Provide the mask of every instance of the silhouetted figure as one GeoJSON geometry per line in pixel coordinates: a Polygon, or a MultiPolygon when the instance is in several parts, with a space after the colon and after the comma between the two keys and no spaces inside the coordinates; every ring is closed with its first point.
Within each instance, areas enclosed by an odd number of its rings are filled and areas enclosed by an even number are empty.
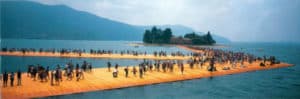
{"type": "Polygon", "coordinates": [[[174,64],[170,62],[169,65],[170,72],[173,72],[174,66],[174,64]]]}
{"type": "Polygon", "coordinates": [[[17,75],[18,82],[17,85],[20,86],[21,84],[21,79],[22,75],[21,77],[21,72],[22,71],[18,70],[17,75]]]}
{"type": "Polygon", "coordinates": [[[158,62],[155,63],[155,68],[158,73],[160,70],[160,63],[158,62]]]}
{"type": "Polygon", "coordinates": [[[45,72],[47,80],[49,79],[49,67],[48,65],[45,72]]]}
{"type": "Polygon", "coordinates": [[[125,74],[126,79],[128,77],[128,73],[129,69],[128,71],[128,66],[124,68],[125,74]]]}
{"type": "Polygon", "coordinates": [[[84,79],[84,75],[82,70],[80,69],[76,69],[76,73],[77,81],[81,80],[79,79],[84,79]]]}
{"type": "Polygon", "coordinates": [[[87,62],[85,60],[82,65],[83,72],[84,71],[86,71],[87,67],[87,62]]]}
{"type": "Polygon", "coordinates": [[[89,73],[90,72],[92,72],[92,64],[88,64],[89,73]]]}
{"type": "Polygon", "coordinates": [[[56,69],[55,72],[54,76],[55,74],[55,81],[57,85],[61,84],[60,83],[59,79],[60,81],[59,69],[56,69]]]}
{"type": "Polygon", "coordinates": [[[163,72],[166,72],[166,63],[164,63],[166,62],[162,63],[162,66],[163,72]]]}
{"type": "Polygon", "coordinates": [[[136,66],[135,68],[134,66],[132,71],[135,77],[136,77],[136,73],[137,71],[136,66]]]}
{"type": "Polygon", "coordinates": [[[29,78],[31,71],[31,65],[28,65],[27,71],[27,75],[29,78]]]}
{"type": "Polygon", "coordinates": [[[192,70],[194,66],[194,62],[191,61],[190,63],[190,67],[192,70]]]}
{"type": "Polygon", "coordinates": [[[115,66],[115,69],[118,69],[119,65],[117,63],[115,66]]]}
{"type": "Polygon", "coordinates": [[[263,56],[263,64],[265,64],[266,60],[266,56],[263,56]]]}
{"type": "Polygon", "coordinates": [[[53,81],[55,77],[54,71],[52,71],[51,74],[50,83],[51,81],[50,85],[53,86],[54,85],[53,81]]]}
{"type": "Polygon", "coordinates": [[[3,74],[3,86],[6,87],[7,87],[8,77],[8,73],[5,71],[3,74]]]}
{"type": "Polygon", "coordinates": [[[270,59],[270,65],[272,65],[276,63],[276,59],[275,56],[270,56],[269,61],[270,59]]]}
{"type": "Polygon", "coordinates": [[[140,65],[139,70],[140,79],[141,78],[143,78],[143,69],[140,65]]]}
{"type": "Polygon", "coordinates": [[[107,62],[107,67],[109,72],[110,72],[111,64],[110,62],[107,62]]]}
{"type": "Polygon", "coordinates": [[[149,68],[151,72],[153,68],[153,65],[150,61],[149,68]]]}
{"type": "Polygon", "coordinates": [[[209,66],[208,71],[213,72],[213,71],[217,71],[215,65],[214,67],[215,63],[214,59],[213,57],[210,61],[210,65],[209,66]]]}
{"type": "Polygon", "coordinates": [[[12,71],[10,77],[11,84],[12,88],[14,84],[14,73],[12,71]]]}
{"type": "Polygon", "coordinates": [[[183,74],[184,70],[184,66],[181,62],[180,65],[181,74],[183,74]]]}
{"type": "Polygon", "coordinates": [[[78,82],[79,80],[79,65],[76,65],[75,71],[75,75],[78,82]]]}
{"type": "Polygon", "coordinates": [[[35,81],[36,80],[36,76],[38,71],[37,72],[37,67],[33,67],[32,73],[32,77],[34,80],[35,81]]]}

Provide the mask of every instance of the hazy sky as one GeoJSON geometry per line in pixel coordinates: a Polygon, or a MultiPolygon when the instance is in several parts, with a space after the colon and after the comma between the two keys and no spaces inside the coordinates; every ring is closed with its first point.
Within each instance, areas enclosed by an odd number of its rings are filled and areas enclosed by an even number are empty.
{"type": "Polygon", "coordinates": [[[233,41],[244,41],[285,42],[300,42],[300,0],[30,0],[33,1],[52,5],[63,4],[78,10],[85,11],[110,19],[119,21],[135,25],[154,25],[177,24],[184,25],[192,28],[197,31],[204,31],[202,32],[210,31],[215,34],[223,36],[233,41]]]}

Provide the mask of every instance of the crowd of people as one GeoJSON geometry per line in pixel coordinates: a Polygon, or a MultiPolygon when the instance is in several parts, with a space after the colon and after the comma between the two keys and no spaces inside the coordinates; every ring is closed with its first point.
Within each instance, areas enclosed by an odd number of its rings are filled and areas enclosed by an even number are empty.
{"type": "MultiPolygon", "coordinates": [[[[154,61],[149,60],[145,60],[142,62],[137,65],[139,66],[134,66],[130,69],[127,65],[124,69],[125,77],[129,77],[128,76],[131,70],[133,76],[136,77],[137,73],[138,73],[140,78],[143,78],[147,71],[148,72],[152,72],[153,71],[166,73],[169,72],[174,72],[174,69],[176,65],[180,73],[183,74],[185,69],[184,64],[188,64],[190,68],[190,69],[194,69],[195,66],[197,66],[202,69],[204,66],[204,62],[200,62],[194,58],[185,62],[181,60],[152,60],[154,61]]],[[[215,71],[216,71],[216,69],[214,61],[210,60],[209,63],[208,69],[207,70],[212,72],[215,71]]],[[[113,69],[113,70],[112,74],[114,78],[117,78],[118,76],[119,71],[118,69],[118,65],[117,63],[113,69]]],[[[107,62],[107,71],[110,72],[112,64],[109,62],[107,62]]]]}
{"type": "MultiPolygon", "coordinates": [[[[7,87],[8,86],[8,82],[10,79],[10,86],[13,87],[14,86],[15,74],[16,73],[12,72],[9,74],[5,71],[1,76],[1,77],[3,81],[3,87],[7,87]]],[[[17,86],[21,86],[21,78],[22,80],[21,76],[22,78],[21,73],[20,69],[17,73],[17,86]]]]}
{"type": "MultiPolygon", "coordinates": [[[[136,77],[138,72],[140,78],[144,78],[142,77],[149,71],[151,72],[154,71],[167,73],[165,72],[173,72],[174,70],[174,65],[177,64],[178,68],[180,68],[181,73],[183,74],[184,68],[184,64],[182,60],[177,60],[177,62],[174,60],[154,60],[154,65],[151,60],[144,60],[143,62],[139,63],[137,67],[135,66],[132,67],[131,71],[134,77],[136,77]]],[[[115,64],[115,68],[114,66],[112,74],[114,78],[117,78],[119,73],[118,66],[118,64],[115,64]]],[[[128,76],[130,72],[130,69],[127,65],[124,69],[125,77],[129,77],[128,76]]],[[[110,72],[112,64],[109,62],[107,62],[107,71],[110,72]]]]}
{"type": "Polygon", "coordinates": [[[281,62],[273,56],[271,56],[268,58],[265,56],[263,56],[263,58],[255,56],[252,54],[241,52],[225,51],[227,50],[209,48],[193,47],[190,46],[190,48],[195,49],[203,51],[198,53],[193,53],[194,58],[194,62],[198,63],[199,61],[200,63],[201,64],[207,62],[209,62],[210,65],[209,68],[215,68],[212,66],[216,63],[218,63],[224,66],[227,64],[228,64],[232,65],[229,67],[225,67],[222,69],[228,70],[231,68],[236,68],[237,64],[240,64],[241,67],[245,67],[245,62],[251,64],[255,61],[264,61],[260,63],[263,65],[267,65],[266,62],[267,61],[271,62],[269,64],[269,65],[278,64],[281,62]],[[199,60],[196,60],[197,59],[199,60]]]}
{"type": "MultiPolygon", "coordinates": [[[[145,60],[137,65],[130,68],[127,66],[123,68],[126,79],[131,72],[134,77],[138,76],[139,78],[143,78],[147,72],[151,72],[153,71],[166,73],[169,72],[174,72],[175,65],[181,74],[184,74],[185,69],[184,64],[188,64],[191,70],[197,67],[202,69],[207,62],[206,70],[212,72],[217,71],[216,64],[219,64],[224,67],[221,69],[226,70],[235,69],[238,65],[243,68],[246,68],[245,62],[251,64],[256,61],[261,61],[260,66],[265,66],[267,65],[266,61],[269,61],[270,65],[277,64],[281,62],[274,57],[276,56],[270,56],[268,59],[265,55],[263,58],[254,56],[255,55],[245,53],[243,52],[239,52],[227,51],[219,49],[207,48],[189,47],[193,49],[201,50],[201,52],[188,54],[194,57],[186,61],[186,63],[182,60],[145,60]]],[[[78,63],[75,65],[71,62],[67,63],[64,68],[59,65],[56,66],[54,70],[50,71],[50,66],[45,67],[38,64],[36,65],[28,65],[27,77],[30,77],[34,81],[38,80],[41,82],[48,82],[49,79],[51,85],[59,85],[63,81],[63,77],[66,77],[66,80],[72,81],[75,76],[76,81],[84,79],[84,72],[92,72],[92,64],[85,61],[84,60],[80,67],[78,63]]],[[[3,86],[6,87],[9,80],[10,82],[10,86],[14,86],[15,74],[14,72],[8,73],[6,71],[0,76],[3,80],[3,86]]],[[[93,54],[110,54],[115,52],[110,50],[91,50],[90,53],[93,54]]],[[[119,64],[115,64],[111,74],[115,78],[117,78],[119,74],[119,64]]],[[[17,73],[17,85],[20,87],[22,79],[21,72],[20,69],[17,73]]],[[[159,52],[154,52],[154,56],[165,56],[166,52],[161,51],[159,52]]],[[[132,51],[126,50],[128,51],[121,51],[121,54],[134,54],[139,52],[132,51]]],[[[111,62],[107,62],[107,71],[110,72],[113,65],[111,62]]],[[[177,56],[183,56],[185,55],[179,52],[175,53],[171,53],[177,56]]],[[[79,49],[72,52],[81,52],[79,49]]],[[[2,49],[3,51],[8,49],[2,49]]],[[[147,55],[146,51],[144,54],[147,55]]],[[[42,52],[44,50],[39,50],[42,52]]]]}
{"type": "MultiPolygon", "coordinates": [[[[28,77],[29,77],[34,81],[39,81],[42,83],[48,82],[50,79],[50,85],[58,85],[63,81],[63,77],[67,78],[65,79],[71,81],[72,81],[75,76],[76,81],[78,81],[84,79],[84,73],[82,72],[92,72],[92,64],[88,63],[85,61],[84,60],[81,66],[77,63],[75,67],[72,62],[67,63],[63,69],[60,65],[55,66],[55,69],[51,71],[48,65],[45,69],[45,67],[39,64],[35,65],[28,65],[27,76],[28,77]]],[[[22,84],[22,73],[19,69],[16,73],[15,72],[11,72],[10,74],[5,71],[4,71],[2,75],[0,75],[1,80],[3,80],[3,87],[7,87],[8,85],[8,81],[10,81],[10,86],[12,86],[13,88],[15,81],[15,74],[17,75],[17,86],[21,86],[22,84]]]]}
{"type": "MultiPolygon", "coordinates": [[[[84,49],[68,49],[64,48],[60,49],[51,48],[47,49],[39,48],[40,49],[30,48],[2,48],[1,51],[4,52],[15,52],[19,51],[23,53],[24,54],[31,52],[41,52],[39,53],[46,52],[55,54],[56,53],[61,53],[59,54],[63,55],[71,53],[74,53],[79,55],[80,56],[84,53],[88,53],[92,55],[112,54],[119,54],[123,55],[126,54],[136,56],[143,55],[147,55],[147,53],[146,51],[142,51],[126,50],[116,51],[118,50],[108,50],[94,49],[90,49],[89,52],[84,49]]],[[[188,56],[191,54],[189,53],[184,53],[180,51],[176,51],[174,52],[170,52],[170,56],[188,56]]],[[[152,53],[154,56],[158,56],[160,57],[164,56],[168,56],[168,53],[165,51],[155,51],[152,53]]]]}
{"type": "MultiPolygon", "coordinates": [[[[208,71],[212,72],[217,71],[216,64],[220,64],[221,65],[223,70],[228,70],[237,68],[238,65],[242,68],[246,68],[245,62],[246,63],[251,64],[256,61],[260,61],[262,65],[263,64],[266,65],[266,61],[269,61],[269,65],[277,64],[281,62],[274,57],[276,56],[271,56],[267,59],[265,55],[263,59],[261,57],[257,57],[251,54],[240,52],[226,51],[219,49],[207,48],[191,47],[194,49],[201,50],[201,52],[197,53],[191,53],[191,57],[192,55],[194,57],[186,62],[186,64],[188,64],[190,68],[191,69],[192,69],[196,66],[202,69],[203,68],[205,63],[208,63],[208,66],[206,66],[207,71],[208,71]]],[[[166,72],[173,72],[175,64],[182,74],[183,74],[184,70],[183,61],[167,60],[154,60],[154,64],[153,61],[149,61],[144,60],[143,62],[138,65],[138,70],[137,67],[133,66],[131,70],[133,75],[136,76],[137,72],[138,72],[140,78],[143,78],[147,71],[154,71],[161,72],[159,71],[166,72]]],[[[119,70],[117,69],[118,65],[117,63],[113,71],[113,77],[117,78],[119,70]]],[[[124,68],[124,70],[125,76],[128,77],[128,74],[130,70],[128,66],[124,68]]],[[[110,72],[112,64],[109,62],[107,63],[108,71],[110,72]]]]}

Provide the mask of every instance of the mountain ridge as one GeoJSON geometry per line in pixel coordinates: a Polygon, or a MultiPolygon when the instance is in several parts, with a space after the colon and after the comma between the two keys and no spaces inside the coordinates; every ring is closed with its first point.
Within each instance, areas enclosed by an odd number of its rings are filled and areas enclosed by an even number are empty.
{"type": "MultiPolygon", "coordinates": [[[[84,11],[79,11],[64,5],[46,5],[34,2],[28,1],[1,1],[1,38],[11,38],[34,39],[49,39],[72,40],[120,40],[137,41],[141,41],[143,33],[145,29],[149,29],[153,26],[144,26],[132,25],[125,23],[112,20],[108,18],[104,18],[84,11]]],[[[172,29],[175,35],[180,34],[184,34],[185,32],[194,31],[194,30],[188,27],[177,25],[155,25],[161,27],[168,27],[172,29]]]]}

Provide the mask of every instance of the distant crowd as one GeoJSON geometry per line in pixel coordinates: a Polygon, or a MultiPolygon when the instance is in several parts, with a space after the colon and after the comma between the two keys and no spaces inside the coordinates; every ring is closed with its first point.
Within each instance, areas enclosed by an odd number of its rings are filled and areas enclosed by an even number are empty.
{"type": "MultiPolygon", "coordinates": [[[[223,70],[228,70],[237,68],[238,65],[242,68],[246,68],[245,62],[251,64],[256,61],[260,62],[259,66],[264,66],[278,64],[281,62],[273,56],[267,57],[265,56],[261,57],[257,57],[251,54],[240,52],[226,51],[219,49],[205,48],[193,47],[189,47],[193,49],[202,50],[198,53],[191,53],[192,58],[186,61],[178,60],[148,60],[144,59],[144,61],[140,63],[136,66],[129,68],[128,66],[124,67],[122,71],[125,73],[125,77],[128,77],[130,73],[135,77],[143,78],[146,73],[150,71],[149,75],[151,75],[152,71],[167,73],[170,72],[174,72],[175,68],[182,74],[184,74],[185,68],[184,64],[188,64],[189,68],[193,69],[196,67],[202,69],[206,69],[211,72],[218,71],[216,67],[217,63],[221,65],[223,70]]],[[[55,66],[55,69],[51,71],[49,66],[42,66],[38,64],[36,65],[28,65],[27,76],[31,78],[34,81],[39,80],[41,83],[50,81],[50,85],[59,85],[63,80],[63,76],[67,80],[71,81],[75,78],[76,82],[84,79],[84,72],[92,72],[93,67],[92,64],[85,61],[80,65],[79,63],[74,64],[71,62],[66,63],[65,67],[61,67],[60,65],[55,66]]],[[[8,82],[10,79],[10,86],[14,86],[15,74],[17,75],[17,84],[18,86],[22,85],[22,74],[20,70],[16,72],[7,73],[5,70],[1,76],[3,83],[3,87],[7,87],[8,82]]],[[[112,77],[117,78],[120,72],[119,68],[119,64],[115,63],[114,66],[111,62],[107,62],[107,72],[112,72],[112,77]]],[[[155,52],[154,55],[165,55],[165,52],[155,52]]],[[[112,53],[115,51],[103,51],[102,49],[99,53],[112,53]]],[[[98,50],[97,51],[91,50],[91,54],[98,54],[98,50]]],[[[120,52],[123,53],[130,53],[130,51],[120,52]]],[[[176,53],[176,55],[180,55],[180,53],[176,53]]]]}
{"type": "MultiPolygon", "coordinates": [[[[61,55],[73,53],[78,54],[80,56],[84,53],[88,53],[94,55],[111,54],[119,54],[123,55],[125,54],[137,56],[142,55],[147,55],[147,53],[146,51],[142,52],[143,51],[126,50],[116,51],[118,50],[107,50],[95,49],[91,49],[88,51],[87,51],[83,49],[64,49],[66,48],[59,49],[51,48],[47,49],[39,48],[41,49],[29,48],[2,48],[1,51],[4,52],[16,52],[18,51],[23,53],[24,54],[31,52],[40,52],[38,53],[46,52],[55,54],[56,53],[60,53],[61,55]]],[[[170,52],[171,57],[172,56],[188,56],[192,53],[184,53],[180,51],[170,52]]],[[[160,56],[158,57],[164,56],[168,56],[168,55],[166,51],[154,51],[152,54],[155,56],[160,56]]]]}

